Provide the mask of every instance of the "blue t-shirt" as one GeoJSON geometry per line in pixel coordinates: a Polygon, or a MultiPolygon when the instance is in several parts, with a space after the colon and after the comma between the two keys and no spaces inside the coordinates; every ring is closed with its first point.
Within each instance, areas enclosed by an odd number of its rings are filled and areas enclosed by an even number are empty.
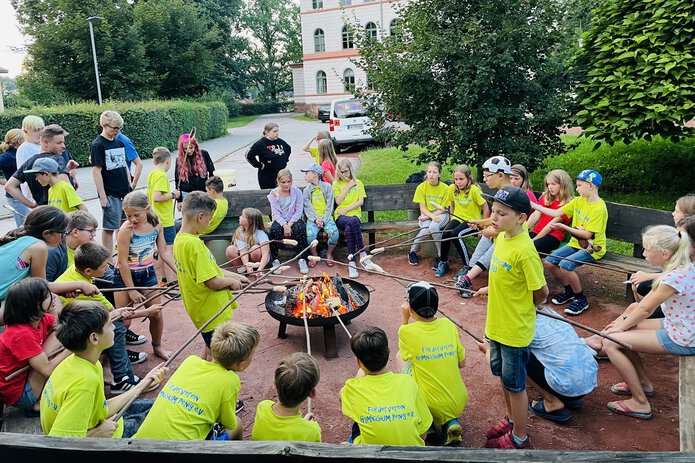
{"type": "Polygon", "coordinates": [[[139,156],[131,140],[126,135],[121,132],[119,132],[116,138],[122,142],[125,146],[126,160],[128,169],[130,169],[132,161],[139,156]]]}
{"type": "MultiPolygon", "coordinates": [[[[9,180],[16,171],[17,170],[16,159],[16,155],[17,149],[11,148],[6,151],[0,155],[0,170],[6,180],[9,180]]],[[[6,191],[7,198],[12,196],[6,191]]]]}
{"type": "Polygon", "coordinates": [[[30,266],[19,259],[19,257],[27,248],[40,240],[30,236],[22,236],[0,247],[0,268],[4,270],[0,274],[0,302],[6,298],[10,288],[17,282],[28,276],[30,272],[30,266]]]}

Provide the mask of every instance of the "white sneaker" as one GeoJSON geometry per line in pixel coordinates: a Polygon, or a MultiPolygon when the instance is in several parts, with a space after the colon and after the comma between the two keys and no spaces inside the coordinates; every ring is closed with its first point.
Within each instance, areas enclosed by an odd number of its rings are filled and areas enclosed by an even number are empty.
{"type": "Polygon", "coordinates": [[[280,265],[281,267],[281,261],[280,263],[279,259],[274,259],[271,265],[271,267],[276,268],[278,269],[271,272],[275,275],[279,275],[281,272],[279,269],[280,265]]]}
{"type": "Polygon", "coordinates": [[[309,268],[306,260],[302,258],[303,259],[299,259],[298,263],[300,271],[300,273],[304,274],[305,275],[309,273],[309,268]]]}
{"type": "Polygon", "coordinates": [[[354,262],[350,262],[349,266],[349,270],[348,274],[349,278],[354,279],[358,278],[359,276],[359,272],[358,272],[354,262]]]}

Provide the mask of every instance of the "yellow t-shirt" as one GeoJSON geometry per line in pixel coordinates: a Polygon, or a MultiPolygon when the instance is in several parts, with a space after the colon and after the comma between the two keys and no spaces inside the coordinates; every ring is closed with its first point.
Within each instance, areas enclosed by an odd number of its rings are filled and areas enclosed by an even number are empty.
{"type": "Polygon", "coordinates": [[[311,155],[314,159],[317,164],[320,164],[319,159],[318,147],[310,147],[309,150],[311,155]]]}
{"type": "Polygon", "coordinates": [[[74,265],[74,252],[76,251],[72,250],[69,246],[66,246],[67,250],[67,266],[69,267],[74,265]]]}
{"type": "Polygon", "coordinates": [[[155,168],[149,174],[147,180],[147,193],[149,201],[160,220],[163,227],[169,227],[174,225],[174,198],[164,201],[155,202],[153,198],[154,191],[158,191],[164,194],[171,193],[170,184],[166,172],[155,168]]]}
{"type": "MultiPolygon", "coordinates": [[[[357,185],[349,190],[342,203],[337,206],[336,209],[347,207],[355,203],[361,198],[366,198],[366,194],[362,180],[356,179],[357,185]]],[[[345,189],[347,187],[348,181],[342,180],[336,180],[333,184],[334,197],[337,198],[345,189]]],[[[361,207],[358,207],[347,212],[343,215],[348,216],[361,217],[361,207]]],[[[340,216],[336,212],[333,217],[337,218],[340,216]]]]}
{"type": "Polygon", "coordinates": [[[205,235],[213,232],[219,225],[226,216],[228,209],[228,200],[224,199],[215,199],[216,204],[216,208],[214,212],[208,228],[200,235],[205,235]]]}
{"type": "MultiPolygon", "coordinates": [[[[468,193],[466,194],[462,192],[455,194],[456,188],[455,184],[449,185],[449,197],[454,206],[454,214],[466,220],[478,220],[483,218],[481,207],[486,201],[482,196],[482,189],[477,185],[471,185],[468,193]]],[[[459,220],[458,218],[454,218],[454,220],[459,220]]]]}
{"type": "Polygon", "coordinates": [[[363,377],[348,379],[341,391],[342,413],[357,423],[361,433],[355,440],[355,444],[394,445],[411,446],[424,446],[424,441],[420,436],[428,430],[432,422],[432,417],[422,394],[415,380],[411,376],[389,372],[378,375],[367,375],[363,377]]]}
{"type": "Polygon", "coordinates": [[[70,213],[78,210],[79,205],[83,204],[82,200],[78,195],[70,183],[62,180],[49,188],[48,193],[48,205],[56,207],[66,213],[70,213]]]}
{"type": "Polygon", "coordinates": [[[533,291],[541,289],[546,283],[540,258],[528,233],[524,232],[508,239],[503,231],[495,239],[494,250],[490,265],[487,313],[485,331],[487,337],[502,344],[513,347],[524,347],[529,345],[534,337],[536,312],[533,300],[533,291]]]}
{"type": "MultiPolygon", "coordinates": [[[[60,296],[63,306],[75,300],[86,300],[99,302],[105,306],[108,311],[114,310],[113,306],[108,300],[103,293],[100,293],[90,296],[83,294],[78,294],[76,298],[71,298],[60,296]]],[[[92,281],[78,272],[73,263],[66,269],[67,270],[54,281],[57,283],[83,281],[92,284],[92,281]]],[[[70,252],[68,252],[68,259],[70,259],[70,252]]],[[[73,262],[74,260],[74,252],[73,254],[73,262]]]]}
{"type": "Polygon", "coordinates": [[[236,373],[214,362],[208,362],[197,356],[191,355],[185,359],[162,388],[141,426],[133,437],[147,439],[180,440],[204,440],[216,422],[220,422],[227,429],[234,429],[237,424],[235,412],[237,398],[240,387],[240,380],[236,373]]]}
{"type": "Polygon", "coordinates": [[[413,198],[413,202],[425,205],[428,211],[433,212],[436,208],[430,204],[431,200],[448,210],[451,200],[449,197],[449,185],[448,185],[441,181],[435,186],[432,185],[426,180],[417,187],[413,198]]]}
{"type": "Polygon", "coordinates": [[[435,425],[442,425],[454,418],[458,418],[466,406],[468,395],[458,364],[465,359],[465,351],[460,341],[457,327],[450,321],[444,318],[440,318],[430,322],[416,322],[401,326],[398,331],[399,341],[399,349],[403,360],[412,362],[412,374],[419,387],[432,415],[435,425]]]}
{"type": "Polygon", "coordinates": [[[275,413],[272,408],[275,403],[271,400],[263,400],[257,406],[256,413],[252,430],[251,439],[257,441],[291,441],[314,442],[321,442],[321,430],[319,424],[314,421],[305,420],[299,411],[295,416],[280,416],[275,413]]]}
{"type": "MultiPolygon", "coordinates": [[[[218,266],[213,255],[197,235],[179,232],[176,236],[174,243],[173,250],[179,285],[185,308],[195,326],[199,328],[234,297],[228,289],[218,290],[212,290],[205,285],[205,281],[209,280],[217,276],[222,277],[222,272],[218,266]]],[[[233,310],[238,306],[235,301],[202,332],[210,332],[233,317],[233,310]]]]}
{"type": "MultiPolygon", "coordinates": [[[[592,241],[595,246],[601,246],[601,251],[592,253],[592,257],[597,260],[604,256],[606,252],[606,231],[608,214],[605,202],[601,199],[593,203],[588,203],[585,197],[579,196],[560,208],[566,216],[572,219],[571,226],[574,228],[583,227],[583,229],[594,233],[594,237],[592,241]]],[[[578,240],[573,236],[569,241],[568,245],[576,249],[581,249],[578,240]]]]}
{"type": "MultiPolygon", "coordinates": [[[[73,354],[61,362],[54,370],[45,384],[40,400],[40,416],[41,424],[44,434],[50,436],[75,437],[86,437],[88,430],[95,427],[107,418],[108,409],[104,392],[104,383],[102,366],[98,361],[94,364],[73,354]]],[[[112,437],[119,438],[123,435],[123,420],[121,417],[112,437]]]]}
{"type": "Polygon", "coordinates": [[[312,192],[311,202],[316,214],[321,219],[325,213],[327,207],[325,198],[321,189],[317,185],[312,192]]]}

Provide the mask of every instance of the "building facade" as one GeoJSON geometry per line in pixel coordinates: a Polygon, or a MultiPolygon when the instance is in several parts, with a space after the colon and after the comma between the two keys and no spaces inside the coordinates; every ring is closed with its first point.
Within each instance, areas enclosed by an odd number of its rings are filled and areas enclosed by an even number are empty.
{"type": "Polygon", "coordinates": [[[397,7],[406,0],[300,0],[301,29],[302,33],[303,61],[292,65],[295,110],[299,112],[315,113],[319,105],[329,103],[334,99],[352,96],[354,88],[369,89],[369,82],[365,72],[352,62],[360,55],[354,43],[354,35],[360,33],[379,40],[384,36],[394,33],[397,26],[397,7]]]}

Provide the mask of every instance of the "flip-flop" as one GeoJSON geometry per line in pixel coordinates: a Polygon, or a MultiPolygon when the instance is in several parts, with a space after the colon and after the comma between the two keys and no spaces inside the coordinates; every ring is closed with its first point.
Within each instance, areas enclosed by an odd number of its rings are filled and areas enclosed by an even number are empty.
{"type": "Polygon", "coordinates": [[[626,406],[624,401],[615,401],[607,403],[607,408],[614,413],[626,416],[628,416],[644,420],[650,420],[653,416],[652,412],[639,412],[633,411],[626,406]]]}
{"type": "Polygon", "coordinates": [[[539,417],[553,421],[558,422],[566,422],[570,420],[572,416],[565,406],[561,409],[550,412],[546,411],[544,406],[544,402],[542,399],[533,404],[529,403],[528,408],[530,412],[539,417]]]}
{"type": "MultiPolygon", "coordinates": [[[[621,396],[633,396],[628,386],[625,382],[615,384],[610,387],[610,391],[615,394],[621,396]]],[[[644,391],[645,397],[653,397],[656,393],[653,391],[644,391]]]]}
{"type": "Polygon", "coordinates": [[[317,264],[317,261],[311,260],[308,261],[308,266],[311,268],[315,268],[317,264]]]}
{"type": "Polygon", "coordinates": [[[327,258],[326,263],[328,267],[333,267],[335,264],[336,263],[332,260],[328,259],[327,258]]]}

